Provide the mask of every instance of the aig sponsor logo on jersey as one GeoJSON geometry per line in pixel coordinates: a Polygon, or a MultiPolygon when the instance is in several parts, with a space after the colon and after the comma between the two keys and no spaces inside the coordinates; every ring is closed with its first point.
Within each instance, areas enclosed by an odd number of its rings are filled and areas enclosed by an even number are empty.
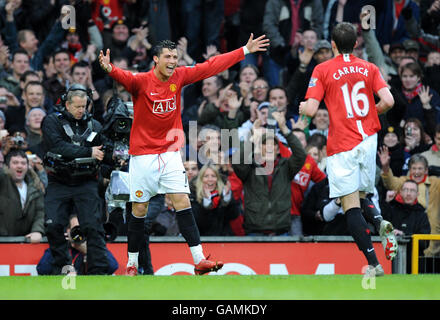
{"type": "Polygon", "coordinates": [[[158,114],[162,114],[170,112],[175,110],[176,108],[176,99],[174,95],[172,98],[163,100],[155,100],[153,104],[153,113],[158,114]]]}

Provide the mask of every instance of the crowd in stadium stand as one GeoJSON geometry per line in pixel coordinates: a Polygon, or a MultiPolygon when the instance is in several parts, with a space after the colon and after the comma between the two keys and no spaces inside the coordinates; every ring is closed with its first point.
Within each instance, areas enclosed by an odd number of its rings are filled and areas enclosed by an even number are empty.
{"type": "MultiPolygon", "coordinates": [[[[0,129],[2,169],[0,176],[0,236],[27,236],[31,242],[39,242],[44,233],[44,216],[40,204],[47,185],[47,173],[42,165],[43,158],[41,121],[48,114],[55,112],[61,96],[72,83],[79,83],[92,90],[92,116],[104,126],[109,102],[115,94],[127,103],[133,99],[122,86],[116,83],[101,69],[97,58],[100,50],[111,49],[112,64],[135,73],[148,71],[153,67],[152,50],[158,41],[168,39],[176,42],[180,66],[190,66],[207,61],[210,57],[244,46],[251,32],[256,36],[264,34],[271,40],[268,52],[245,55],[245,60],[222,73],[184,88],[181,115],[187,143],[182,153],[191,187],[191,202],[201,236],[288,235],[298,236],[319,235],[349,235],[339,199],[329,199],[326,172],[326,138],[328,134],[329,115],[323,101],[314,119],[299,116],[299,103],[304,100],[314,66],[332,58],[331,31],[338,22],[347,21],[358,25],[358,44],[353,54],[378,65],[395,99],[394,108],[379,117],[383,128],[379,131],[376,189],[370,198],[394,226],[399,236],[408,236],[414,233],[440,234],[440,0],[184,0],[0,0],[0,129]],[[275,169],[271,175],[259,175],[257,166],[243,163],[248,155],[244,147],[247,142],[256,146],[270,141],[276,153],[275,169]],[[65,28],[66,16],[65,4],[75,7],[75,25],[65,28]],[[13,161],[22,159],[20,153],[9,154],[15,149],[25,150],[31,167],[24,169],[13,161]],[[368,26],[361,23],[361,8],[367,5],[373,6],[368,26]],[[286,139],[282,129],[284,125],[295,134],[295,141],[286,139]],[[225,141],[238,139],[239,145],[221,148],[225,141]],[[267,127],[276,128],[274,137],[261,132],[267,127]],[[284,119],[272,119],[273,108],[282,113],[284,119]],[[18,181],[28,181],[27,197],[18,181]],[[292,153],[288,148],[296,144],[302,145],[292,153]]],[[[148,224],[147,232],[151,235],[179,235],[172,206],[163,196],[156,219],[148,224]]],[[[103,221],[108,217],[116,226],[118,235],[126,235],[125,214],[129,207],[110,207],[105,193],[110,177],[108,172],[101,177],[103,221]]],[[[432,243],[424,253],[430,256],[440,256],[440,247],[432,243]]],[[[371,224],[372,234],[378,233],[371,224]]]]}

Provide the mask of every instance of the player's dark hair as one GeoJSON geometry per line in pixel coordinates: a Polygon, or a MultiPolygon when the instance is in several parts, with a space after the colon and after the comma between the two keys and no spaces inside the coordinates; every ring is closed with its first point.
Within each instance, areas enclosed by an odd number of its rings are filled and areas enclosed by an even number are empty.
{"type": "Polygon", "coordinates": [[[163,50],[163,49],[167,48],[165,49],[173,50],[177,48],[176,43],[172,41],[168,40],[162,40],[154,47],[153,52],[153,56],[155,56],[159,57],[163,50]]]}
{"type": "Polygon", "coordinates": [[[356,43],[357,39],[357,32],[354,26],[351,23],[343,22],[338,24],[334,27],[332,31],[331,38],[335,43],[339,53],[344,54],[352,53],[356,43]]]}

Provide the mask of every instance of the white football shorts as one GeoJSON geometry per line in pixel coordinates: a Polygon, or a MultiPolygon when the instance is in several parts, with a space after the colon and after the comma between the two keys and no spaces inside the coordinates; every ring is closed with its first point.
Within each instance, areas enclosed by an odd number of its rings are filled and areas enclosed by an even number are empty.
{"type": "Polygon", "coordinates": [[[190,193],[188,181],[185,169],[183,165],[180,152],[167,152],[160,154],[135,155],[130,156],[129,169],[129,178],[130,202],[147,202],[152,197],[157,194],[176,193],[190,193]]]}
{"type": "Polygon", "coordinates": [[[373,193],[375,184],[376,168],[377,140],[377,133],[366,138],[359,144],[351,150],[335,154],[327,158],[327,173],[329,181],[330,194],[330,198],[335,198],[350,194],[356,191],[363,191],[367,193],[373,193]]]}

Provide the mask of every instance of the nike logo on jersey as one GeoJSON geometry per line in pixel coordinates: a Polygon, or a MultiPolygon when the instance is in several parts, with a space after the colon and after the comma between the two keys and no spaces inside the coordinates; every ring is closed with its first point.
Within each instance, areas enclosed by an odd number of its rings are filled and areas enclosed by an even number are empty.
{"type": "Polygon", "coordinates": [[[160,93],[156,93],[150,92],[150,95],[155,96],[153,95],[158,95],[160,93]]]}
{"type": "Polygon", "coordinates": [[[367,249],[367,252],[371,252],[374,251],[374,248],[369,248],[371,249],[367,249]]]}

